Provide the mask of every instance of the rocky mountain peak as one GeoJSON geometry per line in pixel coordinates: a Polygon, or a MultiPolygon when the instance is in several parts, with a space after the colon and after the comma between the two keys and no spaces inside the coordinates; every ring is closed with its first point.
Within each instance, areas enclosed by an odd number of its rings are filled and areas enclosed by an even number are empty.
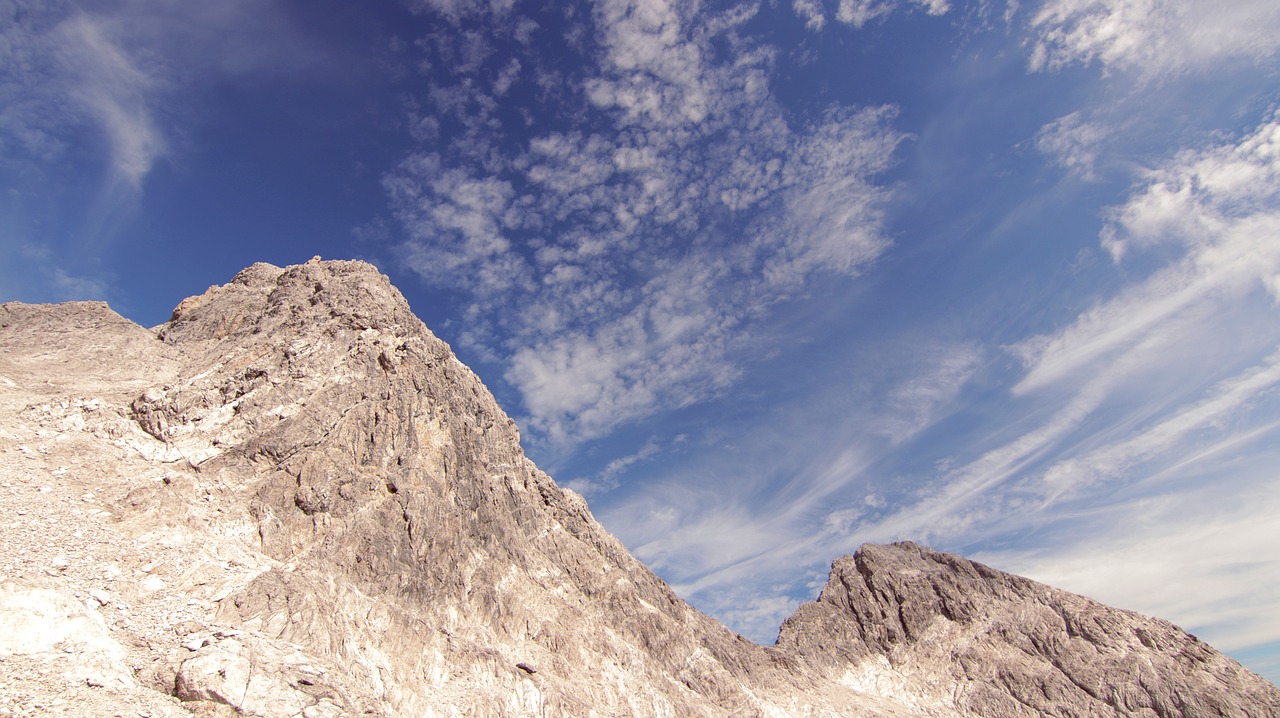
{"type": "Polygon", "coordinates": [[[516,427],[476,376],[412,314],[403,296],[372,265],[315,260],[285,269],[260,263],[178,306],[166,324],[146,331],[99,304],[0,305],[0,511],[11,519],[0,526],[0,634],[0,661],[19,680],[0,683],[0,698],[30,713],[64,699],[95,716],[144,708],[148,715],[691,716],[1268,715],[1280,704],[1276,689],[1167,623],[1130,614],[913,543],[866,547],[835,562],[827,588],[783,625],[777,647],[755,646],[685,603],[594,520],[583,498],[558,486],[523,454],[516,427]]]}
{"type": "Polygon", "coordinates": [[[907,677],[920,693],[946,694],[969,716],[1037,715],[1091,716],[1104,715],[1207,716],[1280,714],[1280,691],[1171,623],[1122,610],[951,554],[937,552],[907,541],[889,545],[863,545],[854,555],[838,558],[817,601],[803,605],[783,625],[777,646],[825,667],[829,675],[848,675],[849,665],[887,665],[907,677]]]}

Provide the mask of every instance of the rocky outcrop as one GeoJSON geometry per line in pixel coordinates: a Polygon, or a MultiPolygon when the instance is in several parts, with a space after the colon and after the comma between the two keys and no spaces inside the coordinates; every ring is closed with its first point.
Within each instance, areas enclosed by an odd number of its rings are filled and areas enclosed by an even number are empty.
{"type": "Polygon", "coordinates": [[[764,655],[687,606],[595,523],[581,498],[556,486],[523,455],[516,429],[474,374],[419,322],[387,279],[363,263],[314,263],[282,270],[258,264],[179,312],[157,335],[196,359],[188,378],[147,399],[145,416],[163,416],[169,442],[191,437],[186,453],[234,490],[245,488],[260,551],[279,563],[219,603],[219,621],[303,646],[361,676],[386,713],[419,715],[617,712],[692,715],[760,710],[761,703],[747,686],[764,655]]]}
{"type": "Polygon", "coordinates": [[[906,542],[886,546],[868,545],[834,563],[829,581],[818,600],[801,606],[782,626],[778,646],[824,668],[829,676],[857,684],[861,665],[889,667],[918,693],[947,697],[968,716],[1280,716],[1280,690],[1168,622],[1105,606],[1096,601],[951,555],[906,542]]]}
{"type": "Polygon", "coordinates": [[[165,325],[145,331],[98,304],[0,305],[0,507],[11,520],[0,526],[0,569],[10,578],[0,617],[15,635],[55,635],[77,620],[102,640],[89,644],[0,643],[0,658],[32,674],[10,704],[43,707],[73,688],[86,715],[109,714],[119,705],[146,705],[151,715],[383,716],[868,716],[1063,715],[1095,705],[1102,715],[1179,715],[1168,706],[1223,711],[1229,706],[1274,706],[1275,689],[1170,626],[1120,612],[958,559],[912,547],[870,548],[838,562],[823,597],[787,622],[776,647],[757,647],[686,604],[594,520],[581,496],[559,487],[522,453],[517,430],[476,376],[416,318],[388,279],[366,263],[312,261],[292,268],[255,264],[228,283],[182,302],[165,325]],[[41,667],[79,657],[96,673],[41,667]],[[40,613],[32,595],[66,610],[40,613]],[[1199,691],[1181,704],[1167,702],[1181,689],[1199,691]],[[1111,683],[1095,683],[1098,667],[1105,666],[1111,683]]]}

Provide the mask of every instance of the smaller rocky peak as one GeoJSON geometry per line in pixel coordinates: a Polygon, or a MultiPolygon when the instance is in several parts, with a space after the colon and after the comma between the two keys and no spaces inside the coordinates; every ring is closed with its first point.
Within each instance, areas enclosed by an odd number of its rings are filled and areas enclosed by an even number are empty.
{"type": "Polygon", "coordinates": [[[926,693],[946,685],[965,688],[954,695],[955,707],[966,715],[989,716],[1024,715],[1098,716],[1141,715],[1174,716],[1280,716],[1280,690],[1171,623],[1102,604],[1091,599],[910,542],[867,546],[834,561],[827,585],[817,601],[802,605],[782,626],[777,646],[837,676],[885,665],[901,672],[926,693]]]}
{"type": "Polygon", "coordinates": [[[0,304],[0,346],[11,347],[35,354],[81,351],[102,344],[119,345],[146,335],[145,330],[113,311],[104,301],[74,301],[55,304],[29,304],[14,302],[0,304]]]}
{"type": "Polygon", "coordinates": [[[23,331],[56,331],[67,332],[91,328],[129,326],[134,324],[116,313],[104,301],[73,301],[54,304],[29,304],[17,301],[0,304],[0,330],[23,331]]]}
{"type": "Polygon", "coordinates": [[[76,383],[92,386],[106,395],[119,391],[131,392],[146,381],[138,377],[142,373],[154,378],[167,377],[176,367],[174,353],[157,340],[154,334],[113,311],[104,301],[77,301],[57,304],[35,305],[16,302],[0,304],[0,365],[6,365],[0,372],[14,382],[25,383],[24,377],[51,374],[50,368],[57,368],[55,376],[41,381],[44,390],[54,393],[76,383]]]}

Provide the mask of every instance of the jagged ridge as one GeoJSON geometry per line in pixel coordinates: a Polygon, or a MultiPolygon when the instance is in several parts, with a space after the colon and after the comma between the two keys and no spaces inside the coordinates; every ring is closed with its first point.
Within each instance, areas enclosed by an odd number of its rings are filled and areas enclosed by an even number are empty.
{"type": "Polygon", "coordinates": [[[1171,623],[1106,606],[1084,597],[905,541],[888,546],[865,545],[853,555],[835,560],[829,581],[816,602],[804,604],[782,626],[778,646],[826,667],[829,675],[848,675],[850,667],[869,662],[892,666],[916,680],[924,691],[951,695],[956,707],[973,716],[1072,716],[1122,715],[1145,716],[1280,716],[1280,691],[1171,623]]]}
{"type": "MultiPolygon", "coordinates": [[[[0,311],[0,376],[21,389],[4,405],[18,431],[6,441],[39,440],[49,421],[76,434],[87,481],[113,492],[119,561],[137,582],[119,590],[153,619],[141,626],[118,617],[111,629],[130,649],[139,681],[120,690],[158,689],[184,699],[183,711],[234,709],[250,715],[680,715],[1270,715],[1280,706],[1276,688],[1173,627],[912,544],[865,548],[837,561],[820,600],[802,607],[782,628],[777,648],[755,646],[688,606],[596,522],[581,497],[560,488],[522,453],[516,428],[481,383],[414,315],[388,279],[363,262],[313,262],[283,269],[261,263],[177,306],[171,320],[149,334],[100,305],[47,308],[6,305],[0,311]],[[185,598],[192,619],[178,622],[162,602],[185,598]],[[90,391],[114,410],[84,401],[38,402],[90,391]],[[106,370],[84,352],[129,357],[106,370]],[[29,396],[37,403],[19,411],[18,399],[29,396]]],[[[58,456],[59,444],[46,442],[47,462],[58,456]]],[[[39,590],[70,590],[45,581],[39,590]]]]}

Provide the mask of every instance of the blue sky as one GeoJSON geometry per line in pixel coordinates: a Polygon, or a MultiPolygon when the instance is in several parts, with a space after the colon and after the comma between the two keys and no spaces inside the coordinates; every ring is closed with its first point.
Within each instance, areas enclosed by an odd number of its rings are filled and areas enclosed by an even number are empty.
{"type": "Polygon", "coordinates": [[[943,0],[807,0],[707,4],[636,0],[551,4],[504,0],[109,2],[0,1],[0,300],[102,299],[144,326],[162,323],[175,303],[257,261],[291,264],[313,257],[369,259],[393,277],[420,316],[478,372],[522,427],[529,454],[562,483],[585,493],[599,519],[689,600],[759,642],[771,643],[782,618],[822,586],[830,560],[866,541],[913,539],[1176,623],[1280,681],[1280,6],[1270,0],[1056,0],[962,3],[943,0]]]}

